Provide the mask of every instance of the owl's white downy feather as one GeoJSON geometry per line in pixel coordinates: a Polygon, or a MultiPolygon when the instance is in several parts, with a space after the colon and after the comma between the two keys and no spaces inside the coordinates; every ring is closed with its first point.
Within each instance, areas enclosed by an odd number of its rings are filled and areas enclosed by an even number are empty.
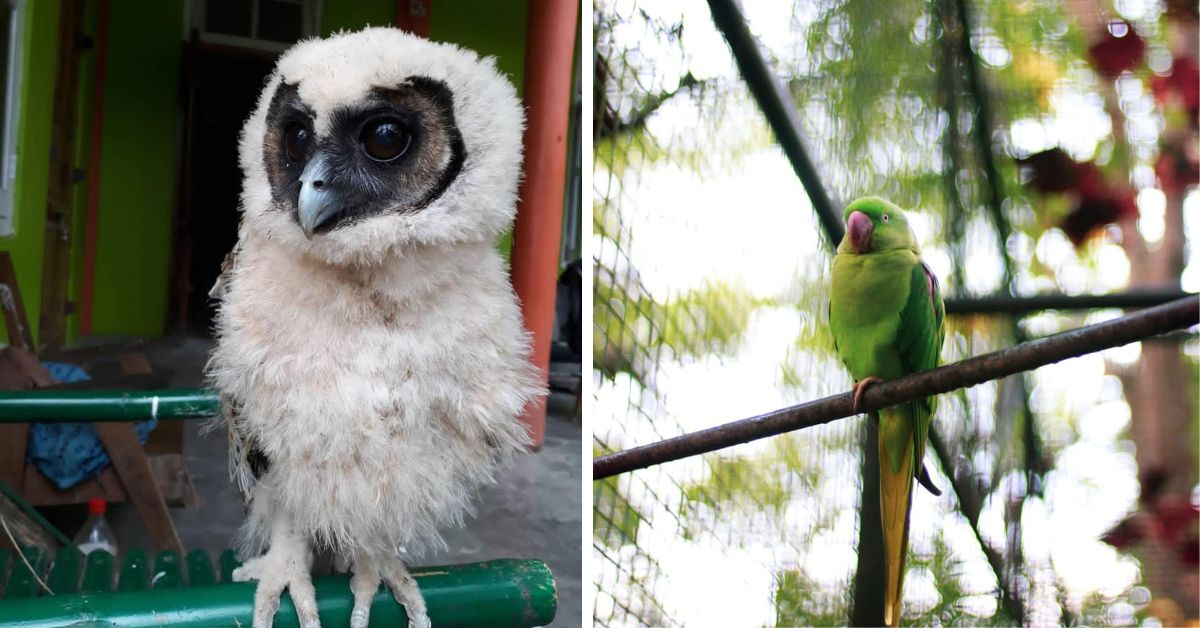
{"type": "Polygon", "coordinates": [[[520,167],[523,112],[512,86],[490,60],[448,44],[437,44],[390,29],[371,29],[298,44],[281,58],[240,138],[240,162],[245,175],[242,203],[243,218],[235,258],[213,294],[221,300],[216,324],[218,341],[207,373],[225,401],[236,479],[251,493],[248,520],[240,534],[245,556],[262,552],[275,521],[285,520],[317,546],[325,546],[342,555],[418,555],[442,544],[439,527],[461,524],[478,489],[493,480],[504,460],[527,445],[526,430],[517,419],[524,406],[543,391],[542,379],[529,362],[530,344],[504,262],[493,243],[513,220],[520,167]],[[419,211],[384,212],[309,239],[273,199],[263,153],[272,96],[281,84],[297,85],[300,99],[313,110],[316,133],[328,128],[331,112],[364,98],[371,87],[403,84],[415,75],[441,81],[453,95],[453,115],[466,150],[460,173],[438,198],[419,211]],[[246,455],[251,446],[264,453],[270,468],[253,483],[246,455]]]}

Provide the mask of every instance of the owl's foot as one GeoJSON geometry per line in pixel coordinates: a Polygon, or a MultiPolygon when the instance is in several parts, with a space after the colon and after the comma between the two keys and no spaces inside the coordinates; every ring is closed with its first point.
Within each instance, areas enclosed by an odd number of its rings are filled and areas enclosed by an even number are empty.
{"type": "Polygon", "coordinates": [[[298,615],[299,622],[302,628],[320,628],[314,589],[311,577],[312,555],[307,543],[293,535],[277,535],[272,538],[271,547],[266,554],[249,560],[232,573],[233,581],[241,582],[257,580],[258,584],[255,594],[253,628],[270,628],[280,605],[280,598],[285,588],[289,591],[298,615]]]}
{"type": "Polygon", "coordinates": [[[852,390],[854,394],[853,399],[853,408],[856,413],[861,412],[861,399],[863,394],[868,387],[874,384],[882,382],[882,379],[874,376],[869,376],[855,383],[852,390]]]}
{"type": "Polygon", "coordinates": [[[409,619],[408,628],[430,628],[431,624],[427,612],[424,600],[415,580],[408,572],[402,560],[396,557],[373,561],[360,556],[355,562],[351,586],[354,597],[354,608],[352,612],[350,624],[351,628],[366,628],[369,622],[371,603],[381,581],[386,582],[397,602],[404,606],[409,619]]]}

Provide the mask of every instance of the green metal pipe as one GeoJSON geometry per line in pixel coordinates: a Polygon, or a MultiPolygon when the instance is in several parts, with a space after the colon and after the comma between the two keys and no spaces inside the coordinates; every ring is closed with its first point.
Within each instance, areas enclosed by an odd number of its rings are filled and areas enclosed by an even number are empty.
{"type": "MultiPolygon", "coordinates": [[[[255,582],[144,590],[121,593],[88,593],[24,599],[0,600],[0,625],[22,628],[72,626],[172,627],[245,626],[251,625],[255,582]]],[[[432,625],[440,627],[473,626],[503,626],[524,627],[545,625],[554,619],[557,603],[554,577],[544,562],[533,560],[504,559],[480,563],[412,569],[426,601],[432,625]]],[[[347,627],[353,603],[347,575],[333,575],[314,579],[321,623],[326,628],[347,627]]],[[[380,587],[371,609],[371,625],[407,626],[407,615],[387,589],[380,587]]],[[[291,598],[285,594],[275,619],[276,628],[299,626],[291,598]]]]}
{"type": "Polygon", "coordinates": [[[0,393],[0,423],[39,422],[140,421],[155,418],[204,418],[216,416],[221,411],[218,396],[212,391],[200,389],[165,389],[146,391],[113,391],[109,390],[67,391],[39,390],[11,391],[0,393]]]}

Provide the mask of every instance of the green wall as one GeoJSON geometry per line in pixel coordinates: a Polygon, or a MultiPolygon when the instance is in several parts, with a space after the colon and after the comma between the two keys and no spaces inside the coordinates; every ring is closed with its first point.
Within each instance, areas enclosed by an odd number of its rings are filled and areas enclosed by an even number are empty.
{"type": "Polygon", "coordinates": [[[485,0],[432,0],[430,39],[455,43],[485,55],[497,57],[497,65],[511,79],[520,94],[522,89],[524,65],[528,2],[524,0],[501,2],[485,0]]]}
{"type": "Polygon", "coordinates": [[[95,288],[92,332],[97,335],[161,335],[166,315],[172,215],[177,202],[176,184],[178,147],[179,81],[183,9],[182,2],[124,1],[110,3],[105,84],[95,288]]]}
{"type": "MultiPolygon", "coordinates": [[[[497,57],[498,67],[509,76],[520,92],[522,86],[528,0],[497,1],[493,0],[431,0],[430,38],[437,41],[453,42],[485,55],[497,57]]],[[[326,35],[341,30],[356,30],[367,25],[381,26],[395,23],[396,0],[345,0],[324,2],[321,30],[326,35]]]]}
{"type": "MultiPolygon", "coordinates": [[[[523,78],[528,4],[527,0],[516,0],[509,2],[499,2],[484,0],[434,0],[431,11],[430,38],[437,41],[452,42],[475,51],[483,55],[496,57],[498,68],[507,75],[520,95],[523,91],[523,78]]],[[[510,229],[501,236],[497,246],[507,259],[511,255],[512,233],[510,229]]]]}
{"type": "Polygon", "coordinates": [[[54,83],[57,61],[57,37],[59,10],[57,2],[26,2],[23,31],[24,49],[18,137],[17,174],[15,184],[14,235],[0,238],[0,250],[8,251],[12,255],[25,308],[36,338],[41,298],[42,259],[49,166],[49,149],[54,83]]]}

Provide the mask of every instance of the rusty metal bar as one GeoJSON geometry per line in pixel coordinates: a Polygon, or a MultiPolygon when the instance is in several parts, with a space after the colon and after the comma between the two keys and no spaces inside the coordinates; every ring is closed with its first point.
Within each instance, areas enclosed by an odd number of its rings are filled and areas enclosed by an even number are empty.
{"type": "MultiPolygon", "coordinates": [[[[520,300],[526,328],[532,333],[533,363],[540,371],[545,383],[549,370],[563,215],[563,202],[567,170],[567,140],[572,94],[572,69],[580,3],[549,0],[533,0],[529,3],[525,66],[524,100],[528,111],[525,139],[524,169],[519,194],[521,200],[514,228],[511,271],[513,288],[520,300]]],[[[540,397],[526,406],[522,419],[528,428],[535,447],[540,447],[545,437],[546,397],[540,397]]]]}
{"type": "MultiPolygon", "coordinates": [[[[1068,331],[870,387],[863,395],[863,412],[979,384],[1081,355],[1127,344],[1160,334],[1200,323],[1200,297],[1189,297],[1105,322],[1068,331]]],[[[596,458],[593,462],[593,479],[598,480],[618,474],[701,454],[759,439],[830,422],[857,414],[853,409],[852,392],[840,394],[596,458]]]]}

